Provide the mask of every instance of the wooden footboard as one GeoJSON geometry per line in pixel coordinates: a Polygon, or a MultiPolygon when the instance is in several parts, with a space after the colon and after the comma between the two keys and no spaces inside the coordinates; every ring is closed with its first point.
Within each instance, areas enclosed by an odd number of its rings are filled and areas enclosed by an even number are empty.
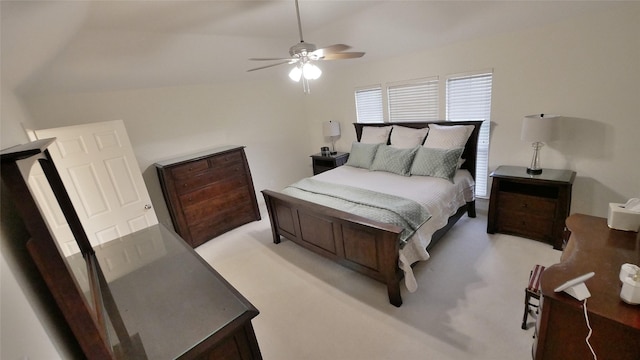
{"type": "Polygon", "coordinates": [[[377,222],[358,216],[299,199],[280,193],[268,190],[263,191],[271,225],[274,243],[279,243],[282,236],[318,254],[322,255],[356,271],[386,284],[390,303],[399,307],[402,303],[400,288],[402,273],[398,265],[399,251],[399,238],[402,228],[394,225],[377,222]]]}

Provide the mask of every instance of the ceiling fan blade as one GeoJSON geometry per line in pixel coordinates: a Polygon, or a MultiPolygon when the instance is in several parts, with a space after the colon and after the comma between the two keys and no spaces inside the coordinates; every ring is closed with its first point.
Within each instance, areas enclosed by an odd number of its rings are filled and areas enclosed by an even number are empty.
{"type": "Polygon", "coordinates": [[[352,47],[344,44],[335,44],[333,45],[327,46],[319,49],[314,52],[321,52],[325,54],[330,53],[342,52],[351,48],[352,47]]]}
{"type": "Polygon", "coordinates": [[[347,59],[358,58],[362,57],[366,53],[362,52],[346,52],[342,53],[337,53],[327,54],[323,57],[318,59],[319,60],[334,60],[347,59]]]}
{"type": "Polygon", "coordinates": [[[247,72],[249,72],[262,69],[268,68],[284,64],[287,64],[291,62],[289,61],[284,61],[264,66],[251,69],[247,70],[247,72]]]}
{"type": "Polygon", "coordinates": [[[290,58],[249,58],[249,60],[254,61],[271,61],[286,60],[291,61],[294,59],[290,58]]]}

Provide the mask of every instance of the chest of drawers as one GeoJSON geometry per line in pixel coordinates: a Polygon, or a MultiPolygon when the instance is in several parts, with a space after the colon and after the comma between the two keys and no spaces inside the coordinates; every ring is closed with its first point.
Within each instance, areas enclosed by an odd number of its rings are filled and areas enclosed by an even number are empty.
{"type": "Polygon", "coordinates": [[[243,146],[226,146],[161,162],[155,164],[164,196],[176,232],[194,248],[216,236],[249,222],[260,220],[260,215],[250,171],[243,146]]]}

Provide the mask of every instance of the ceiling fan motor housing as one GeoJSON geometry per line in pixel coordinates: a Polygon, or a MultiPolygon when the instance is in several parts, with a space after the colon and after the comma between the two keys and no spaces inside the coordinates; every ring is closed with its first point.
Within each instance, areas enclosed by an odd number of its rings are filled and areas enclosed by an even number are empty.
{"type": "Polygon", "coordinates": [[[289,52],[292,57],[299,57],[308,55],[318,49],[317,48],[314,44],[313,44],[302,41],[299,43],[294,45],[290,48],[289,52]]]}

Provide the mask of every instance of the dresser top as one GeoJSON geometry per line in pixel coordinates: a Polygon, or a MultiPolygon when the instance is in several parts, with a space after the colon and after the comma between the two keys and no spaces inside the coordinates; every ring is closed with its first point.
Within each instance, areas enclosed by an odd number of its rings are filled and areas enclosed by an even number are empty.
{"type": "MultiPolygon", "coordinates": [[[[105,303],[111,304],[109,316],[118,311],[128,336],[139,336],[146,356],[150,359],[175,359],[229,324],[241,318],[253,318],[259,312],[207,263],[174,233],[160,223],[94,247],[95,255],[103,269],[105,283],[100,287],[105,303]],[[126,261],[116,261],[124,254],[131,254],[126,261]]],[[[78,279],[88,279],[85,260],[79,253],[65,259],[78,279]]],[[[88,302],[93,303],[93,293],[85,292],[88,302]]],[[[115,335],[111,340],[114,346],[119,342],[115,335]]],[[[134,359],[141,354],[129,354],[134,359]]]]}
{"type": "Polygon", "coordinates": [[[160,168],[168,166],[176,165],[184,162],[196,160],[202,158],[235,150],[244,148],[244,146],[234,145],[227,145],[208,149],[184,155],[161,161],[155,163],[155,166],[160,168]]]}
{"type": "Polygon", "coordinates": [[[567,218],[566,224],[571,233],[571,237],[562,255],[560,263],[547,268],[542,275],[541,282],[542,292],[545,298],[563,302],[579,308],[583,303],[566,294],[553,292],[555,288],[569,280],[592,271],[596,274],[585,282],[591,294],[588,307],[590,312],[624,325],[636,329],[640,329],[640,306],[625,304],[620,297],[621,283],[619,279],[619,273],[622,264],[627,263],[640,264],[640,235],[636,233],[610,229],[607,225],[607,219],[580,214],[574,214],[567,218]]]}

